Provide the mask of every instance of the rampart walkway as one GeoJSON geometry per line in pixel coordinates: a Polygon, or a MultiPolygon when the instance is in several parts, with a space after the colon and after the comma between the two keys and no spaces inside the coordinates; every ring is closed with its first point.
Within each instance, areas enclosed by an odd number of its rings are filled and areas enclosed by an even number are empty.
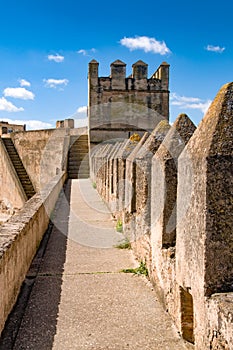
{"type": "MultiPolygon", "coordinates": [[[[192,346],[180,339],[170,319],[158,301],[154,292],[145,277],[121,272],[122,269],[139,266],[134,260],[130,251],[113,248],[122,238],[114,229],[115,224],[102,201],[92,186],[90,180],[69,180],[64,193],[59,198],[53,219],[54,225],[45,253],[41,261],[29,299],[27,303],[19,330],[15,341],[11,348],[15,350],[27,349],[34,350],[82,350],[86,349],[103,350],[111,349],[152,350],[160,349],[165,350],[173,350],[192,349],[192,346]]],[[[28,272],[28,282],[33,276],[33,269],[28,272]]]]}

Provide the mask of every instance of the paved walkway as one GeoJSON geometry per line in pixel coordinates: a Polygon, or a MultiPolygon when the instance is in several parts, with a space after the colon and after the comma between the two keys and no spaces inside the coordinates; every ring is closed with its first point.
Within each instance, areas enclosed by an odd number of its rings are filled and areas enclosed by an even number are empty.
{"type": "Polygon", "coordinates": [[[138,266],[129,250],[121,250],[112,247],[123,238],[114,229],[115,224],[104,204],[92,186],[90,180],[71,180],[66,187],[66,194],[60,195],[54,218],[55,225],[52,231],[45,254],[32,290],[13,349],[18,350],[28,349],[33,350],[103,350],[112,349],[121,350],[125,349],[140,350],[172,350],[193,349],[190,345],[180,339],[168,315],[164,311],[149,283],[145,277],[119,272],[123,269],[138,266]]]}

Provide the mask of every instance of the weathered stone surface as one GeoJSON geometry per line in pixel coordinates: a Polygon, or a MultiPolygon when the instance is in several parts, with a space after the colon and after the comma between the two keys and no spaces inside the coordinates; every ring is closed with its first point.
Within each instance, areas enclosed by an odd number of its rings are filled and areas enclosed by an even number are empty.
{"type": "Polygon", "coordinates": [[[103,212],[103,203],[92,187],[88,180],[72,180],[70,210],[78,215],[82,207],[82,218],[87,220],[85,230],[77,224],[74,216],[68,217],[64,209],[65,203],[61,200],[55,214],[56,222],[65,221],[69,232],[67,237],[54,227],[31,294],[14,345],[14,349],[53,350],[124,350],[149,350],[156,349],[183,350],[193,349],[182,340],[175,329],[169,316],[162,307],[150,285],[144,276],[122,273],[121,269],[139,266],[134,260],[129,250],[121,250],[111,247],[107,249],[93,248],[78,244],[73,238],[78,235],[88,236],[92,234],[94,221],[98,227],[98,231],[108,223],[109,227],[108,233],[113,241],[118,238],[110,214],[107,209],[103,212]],[[85,198],[79,189],[85,187],[85,198]],[[87,198],[92,205],[90,210],[86,202],[87,198]],[[72,224],[74,219],[76,225],[72,224]]]}
{"type": "Polygon", "coordinates": [[[41,193],[37,194],[26,203],[24,207],[7,222],[0,226],[0,291],[0,333],[1,333],[8,315],[13,307],[19,293],[21,285],[23,281],[40,242],[48,226],[50,216],[56,202],[61,189],[66,178],[66,174],[62,173],[53,179],[41,193]]]}
{"type": "Polygon", "coordinates": [[[195,127],[186,114],[180,114],[168,132],[163,142],[154,156],[152,161],[151,200],[151,261],[151,278],[156,285],[157,289],[165,303],[169,311],[176,320],[177,314],[178,303],[179,297],[179,291],[176,286],[175,267],[176,222],[176,201],[177,179],[177,160],[179,155],[194,132],[195,127]]]}
{"type": "Polygon", "coordinates": [[[233,293],[221,293],[212,295],[208,302],[207,311],[208,325],[207,330],[208,328],[208,336],[209,340],[210,348],[214,350],[232,350],[233,346],[233,326],[232,328],[233,320],[233,293]]]}
{"type": "Polygon", "coordinates": [[[118,211],[119,203],[119,186],[120,176],[118,172],[118,164],[120,155],[123,151],[128,141],[129,140],[124,140],[118,144],[112,154],[109,160],[110,163],[109,168],[108,176],[110,177],[109,182],[111,181],[111,185],[110,194],[108,204],[113,216],[115,216],[118,211]]]}
{"type": "Polygon", "coordinates": [[[178,284],[184,288],[189,290],[193,297],[194,309],[195,338],[197,349],[206,349],[210,345],[207,338],[208,328],[206,322],[208,318],[206,310],[206,298],[217,292],[233,292],[232,282],[233,268],[232,260],[233,252],[233,218],[232,214],[233,208],[233,145],[232,141],[233,129],[233,82],[222,87],[196,131],[179,158],[178,193],[177,237],[176,254],[176,276],[178,284]]]}
{"type": "Polygon", "coordinates": [[[97,174],[98,172],[97,167],[97,163],[101,153],[104,149],[105,146],[106,148],[106,144],[98,144],[90,150],[90,177],[93,182],[97,181],[96,180],[97,174]]]}
{"type": "Polygon", "coordinates": [[[135,160],[137,153],[143,145],[150,135],[148,132],[146,132],[126,160],[126,172],[125,195],[125,207],[123,213],[123,219],[124,233],[131,241],[135,239],[135,225],[136,203],[136,165],[135,160]]]}
{"type": "Polygon", "coordinates": [[[123,211],[125,207],[125,193],[126,171],[126,161],[127,157],[131,154],[137,145],[139,141],[133,141],[130,139],[128,139],[119,150],[115,156],[116,165],[115,170],[117,175],[117,179],[115,176],[115,181],[116,193],[117,205],[116,207],[117,217],[122,219],[123,213],[123,211]]]}
{"type": "MultiPolygon", "coordinates": [[[[195,350],[233,350],[233,315],[232,310],[233,276],[233,220],[232,216],[233,206],[233,141],[233,83],[229,83],[221,89],[202,122],[193,134],[195,127],[186,115],[179,116],[165,137],[169,123],[161,124],[151,133],[140,131],[141,140],[129,137],[139,126],[139,122],[132,126],[132,130],[126,130],[123,122],[128,110],[124,110],[125,102],[119,102],[119,90],[115,89],[111,95],[112,100],[104,103],[113,102],[111,112],[114,119],[122,111],[122,116],[111,124],[109,119],[103,130],[95,130],[97,139],[101,137],[108,139],[115,135],[122,135],[124,141],[114,139],[91,149],[90,157],[92,181],[96,182],[97,190],[112,210],[114,216],[122,220],[126,236],[132,241],[133,250],[139,259],[146,262],[151,280],[183,337],[190,342],[195,341],[195,350]],[[152,156],[154,165],[151,170],[152,156]],[[149,231],[152,223],[152,235],[149,231]],[[165,129],[158,132],[159,127],[165,129]]],[[[71,128],[66,136],[66,130],[59,131],[57,140],[53,143],[50,137],[54,131],[20,133],[13,137],[21,156],[28,150],[28,159],[24,158],[25,164],[29,164],[29,172],[35,171],[34,181],[38,182],[38,164],[42,162],[48,172],[43,175],[44,190],[27,203],[22,211],[0,227],[0,290],[6,290],[6,293],[0,293],[0,327],[2,327],[6,316],[13,304],[27,267],[48,221],[48,214],[56,201],[58,190],[64,179],[57,180],[45,186],[54,173],[66,168],[66,154],[69,147],[70,135],[77,131],[71,128]],[[37,152],[35,145],[41,136],[37,152]],[[35,154],[35,165],[30,163],[35,154]],[[48,146],[44,145],[48,142],[52,143],[48,146]]],[[[75,201],[75,196],[79,190],[72,194],[76,211],[71,212],[69,230],[71,239],[79,242],[83,256],[76,258],[74,265],[72,258],[67,260],[70,269],[74,272],[77,266],[81,274],[91,272],[99,254],[96,250],[90,265],[83,266],[80,262],[88,254],[92,254],[90,249],[82,246],[100,246],[106,248],[113,244],[112,231],[116,224],[113,219],[103,220],[102,212],[91,214],[93,210],[93,198],[85,185],[82,193],[85,202],[75,201]],[[87,230],[86,219],[91,225],[87,230]]],[[[136,85],[133,76],[127,78],[128,90],[137,90],[142,108],[136,111],[135,118],[146,109],[140,94],[145,83],[146,65],[139,61],[134,66],[134,74],[138,80],[136,85]]],[[[107,78],[98,78],[97,63],[93,61],[91,83],[96,88],[101,87],[110,93],[112,81],[107,78]]],[[[149,82],[148,90],[158,90],[168,78],[166,64],[149,82]]],[[[114,62],[116,83],[123,84],[124,63],[114,62]]],[[[15,192],[13,176],[2,151],[0,159],[0,163],[7,172],[1,176],[9,175],[10,183],[15,192]]],[[[100,262],[100,266],[106,266],[111,253],[101,254],[104,261],[100,262]]],[[[139,334],[140,348],[151,347],[147,341],[142,342],[139,334]]],[[[116,294],[110,287],[110,302],[119,291],[117,284],[116,294]]],[[[102,292],[104,296],[107,279],[103,278],[102,292]]],[[[107,105],[98,107],[101,112],[108,112],[107,105]]],[[[55,265],[60,258],[54,252],[53,262],[55,265]]],[[[67,221],[60,221],[61,230],[67,226],[67,221]]],[[[114,267],[120,252],[111,263],[114,267]]],[[[129,95],[129,99],[133,106],[133,94],[129,95]]],[[[93,279],[93,291],[98,279],[93,279]]],[[[121,278],[116,278],[117,283],[121,283],[121,278]]],[[[60,345],[64,347],[62,335],[60,345]]],[[[150,117],[148,112],[144,120],[150,117]]],[[[62,325],[62,334],[66,335],[62,325]]],[[[154,343],[162,346],[166,343],[154,343]]],[[[71,252],[75,250],[69,245],[71,252]]]]}
{"type": "Polygon", "coordinates": [[[89,64],[88,83],[89,81],[89,97],[88,110],[90,143],[99,143],[104,141],[121,137],[127,139],[130,133],[135,132],[143,134],[146,131],[152,131],[162,118],[169,119],[169,65],[166,63],[162,63],[150,79],[147,78],[147,64],[141,61],[136,62],[133,66],[133,73],[131,77],[126,78],[126,64],[118,60],[111,64],[111,73],[110,77],[98,77],[98,62],[92,60],[89,64]]]}
{"type": "MultiPolygon", "coordinates": [[[[113,182],[114,174],[114,160],[115,156],[120,148],[122,144],[122,142],[117,142],[112,148],[108,155],[107,154],[106,163],[107,168],[106,175],[106,195],[105,199],[108,204],[112,199],[112,195],[114,192],[114,180],[113,182]]],[[[111,203],[110,202],[109,206],[112,207],[111,203]]]]}
{"type": "Polygon", "coordinates": [[[155,228],[154,231],[154,236],[156,234],[157,238],[154,237],[157,243],[161,244],[160,248],[168,248],[176,245],[176,200],[177,178],[177,162],[180,154],[189,140],[196,128],[187,115],[181,113],[176,120],[158,150],[153,159],[152,178],[152,196],[153,200],[152,207],[152,223],[155,228]]]}
{"type": "Polygon", "coordinates": [[[0,201],[8,203],[8,207],[11,207],[17,209],[21,209],[25,203],[27,199],[24,191],[14,168],[4,145],[1,139],[0,140],[0,189],[1,187],[0,196],[0,201]]]}
{"type": "Polygon", "coordinates": [[[12,133],[11,137],[26,170],[31,180],[36,191],[37,192],[42,189],[52,178],[66,169],[67,157],[70,144],[70,135],[81,135],[87,132],[86,128],[72,129],[63,128],[59,129],[51,129],[12,133]]]}
{"type": "Polygon", "coordinates": [[[135,175],[135,181],[136,185],[135,187],[136,209],[135,236],[133,246],[136,254],[139,259],[147,262],[149,269],[151,265],[151,246],[150,242],[151,224],[151,164],[152,158],[164,139],[170,127],[169,123],[165,120],[162,120],[156,127],[136,154],[135,159],[136,168],[135,175]]]}
{"type": "Polygon", "coordinates": [[[95,163],[96,183],[96,187],[98,192],[102,195],[104,191],[105,185],[105,179],[106,161],[106,157],[112,149],[113,145],[109,143],[105,144],[103,144],[103,147],[99,148],[98,151],[95,156],[95,163]]]}
{"type": "Polygon", "coordinates": [[[0,121],[0,138],[2,134],[3,135],[9,134],[13,132],[24,131],[26,130],[26,125],[9,124],[8,122],[4,121],[0,121]]]}

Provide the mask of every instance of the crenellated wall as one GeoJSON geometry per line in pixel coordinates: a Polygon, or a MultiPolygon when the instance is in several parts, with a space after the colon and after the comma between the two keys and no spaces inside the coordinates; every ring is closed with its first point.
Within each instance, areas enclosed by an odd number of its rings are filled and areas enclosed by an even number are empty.
{"type": "MultiPolygon", "coordinates": [[[[188,341],[195,344],[196,350],[233,350],[233,344],[233,173],[233,82],[222,87],[197,129],[186,114],[179,115],[171,128],[163,121],[151,132],[146,132],[142,138],[133,145],[131,140],[99,145],[91,155],[91,164],[96,164],[92,171],[99,191],[111,209],[114,216],[122,221],[125,235],[131,242],[131,246],[138,259],[147,265],[149,276],[166,308],[171,315],[181,335],[188,341]]],[[[148,68],[146,66],[137,72],[142,81],[142,86],[148,68]]],[[[123,64],[118,73],[124,75],[123,64]]]]}
{"type": "Polygon", "coordinates": [[[88,108],[89,130],[90,141],[91,145],[108,140],[120,138],[126,139],[135,132],[139,133],[142,137],[144,131],[152,131],[161,119],[169,119],[169,65],[164,61],[155,73],[148,80],[148,65],[142,61],[138,61],[132,65],[132,74],[126,78],[126,64],[118,59],[111,64],[111,73],[109,77],[99,77],[99,63],[93,59],[89,64],[88,80],[89,86],[88,108]]]}

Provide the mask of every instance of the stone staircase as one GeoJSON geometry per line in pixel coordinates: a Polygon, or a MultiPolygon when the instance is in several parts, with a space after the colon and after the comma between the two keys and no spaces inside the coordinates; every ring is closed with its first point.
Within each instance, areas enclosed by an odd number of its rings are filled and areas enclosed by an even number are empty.
{"type": "Polygon", "coordinates": [[[89,153],[88,142],[88,135],[82,135],[78,136],[71,136],[70,147],[70,149],[68,155],[68,177],[71,179],[75,179],[79,178],[80,179],[89,177],[89,156],[88,151],[89,153]]]}
{"type": "Polygon", "coordinates": [[[10,138],[2,138],[2,140],[4,144],[10,158],[17,174],[25,193],[27,197],[27,199],[29,199],[36,193],[33,186],[31,181],[22,162],[14,145],[14,144],[10,138]]]}

